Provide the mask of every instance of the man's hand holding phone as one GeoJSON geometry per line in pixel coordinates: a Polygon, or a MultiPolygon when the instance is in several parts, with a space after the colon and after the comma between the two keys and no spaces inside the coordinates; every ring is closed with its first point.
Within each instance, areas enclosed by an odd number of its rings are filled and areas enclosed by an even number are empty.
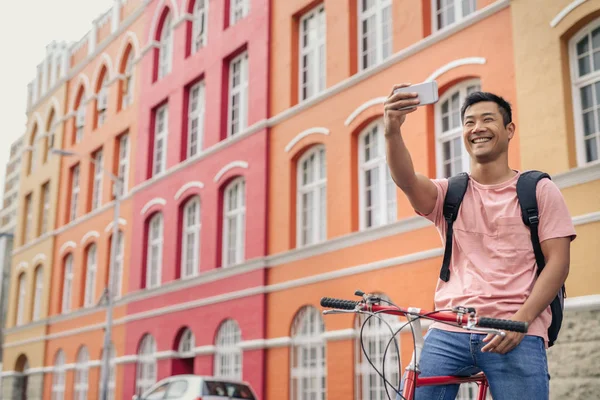
{"type": "Polygon", "coordinates": [[[404,92],[402,91],[396,92],[397,89],[411,86],[411,83],[402,83],[404,84],[394,85],[394,86],[384,105],[384,116],[385,136],[400,134],[400,128],[406,119],[406,115],[415,111],[420,103],[417,92],[404,92]]]}

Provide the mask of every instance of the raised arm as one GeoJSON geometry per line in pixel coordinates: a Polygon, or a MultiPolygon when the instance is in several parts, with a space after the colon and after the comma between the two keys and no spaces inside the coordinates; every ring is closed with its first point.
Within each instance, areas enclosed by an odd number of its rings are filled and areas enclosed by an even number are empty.
{"type": "Polygon", "coordinates": [[[437,199],[437,189],[431,180],[425,176],[415,172],[411,157],[402,137],[401,127],[405,120],[407,114],[414,112],[417,108],[419,101],[416,93],[401,93],[393,94],[394,90],[401,87],[409,86],[410,84],[395,85],[385,103],[384,116],[387,162],[393,179],[396,184],[407,196],[411,204],[416,211],[424,215],[430,214],[434,209],[437,199]]]}

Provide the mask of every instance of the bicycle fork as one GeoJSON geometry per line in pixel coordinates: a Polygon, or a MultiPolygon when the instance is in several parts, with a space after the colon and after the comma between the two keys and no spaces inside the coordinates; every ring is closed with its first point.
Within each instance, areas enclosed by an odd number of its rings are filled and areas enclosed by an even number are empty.
{"type": "MultiPolygon", "coordinates": [[[[405,399],[413,399],[416,387],[415,384],[417,378],[420,372],[419,367],[419,363],[422,350],[424,346],[424,338],[420,318],[416,317],[411,314],[406,314],[407,318],[412,326],[415,344],[415,348],[410,362],[405,369],[407,373],[404,382],[404,386],[403,395],[405,399]]],[[[420,314],[420,309],[411,307],[407,310],[411,313],[420,314]]]]}

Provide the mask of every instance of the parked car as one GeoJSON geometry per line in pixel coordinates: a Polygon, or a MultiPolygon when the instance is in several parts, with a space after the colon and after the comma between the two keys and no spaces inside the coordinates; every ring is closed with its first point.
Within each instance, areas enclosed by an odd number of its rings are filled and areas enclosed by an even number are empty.
{"type": "Polygon", "coordinates": [[[133,396],[132,400],[159,400],[163,399],[174,400],[258,400],[250,385],[246,382],[208,376],[190,375],[176,375],[163,379],[155,384],[139,396],[137,394],[133,396]]]}

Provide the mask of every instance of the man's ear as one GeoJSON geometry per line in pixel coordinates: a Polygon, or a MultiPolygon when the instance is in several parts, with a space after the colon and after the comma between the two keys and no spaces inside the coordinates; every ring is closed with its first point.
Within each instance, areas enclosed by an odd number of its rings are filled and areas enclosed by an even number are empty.
{"type": "Polygon", "coordinates": [[[511,121],[506,127],[507,132],[508,130],[508,138],[510,141],[513,137],[516,129],[516,125],[511,121]]]}

